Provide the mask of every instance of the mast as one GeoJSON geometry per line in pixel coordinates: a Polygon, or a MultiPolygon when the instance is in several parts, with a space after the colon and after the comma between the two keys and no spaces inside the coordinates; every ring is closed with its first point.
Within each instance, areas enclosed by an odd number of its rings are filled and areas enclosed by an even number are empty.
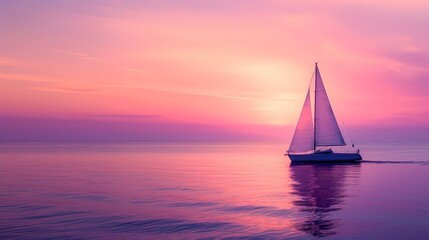
{"type": "Polygon", "coordinates": [[[316,129],[317,123],[316,125],[317,113],[316,101],[317,97],[316,98],[317,90],[317,70],[318,72],[317,61],[315,64],[315,90],[314,105],[314,135],[313,133],[314,141],[313,140],[314,148],[314,152],[316,152],[316,129]]]}

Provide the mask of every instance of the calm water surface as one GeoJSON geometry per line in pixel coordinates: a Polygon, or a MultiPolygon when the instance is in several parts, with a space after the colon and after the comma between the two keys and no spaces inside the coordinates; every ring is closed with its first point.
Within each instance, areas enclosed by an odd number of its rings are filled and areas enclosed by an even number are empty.
{"type": "Polygon", "coordinates": [[[314,239],[318,238],[337,239],[429,239],[429,149],[424,146],[362,146],[365,160],[362,164],[346,165],[311,165],[291,166],[289,158],[282,156],[285,146],[254,144],[219,144],[90,143],[1,143],[0,151],[0,239],[289,239],[314,239]]]}

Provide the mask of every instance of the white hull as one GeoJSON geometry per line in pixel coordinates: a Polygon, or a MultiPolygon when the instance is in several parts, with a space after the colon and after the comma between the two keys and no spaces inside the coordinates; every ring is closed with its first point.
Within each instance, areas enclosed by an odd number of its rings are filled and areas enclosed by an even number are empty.
{"type": "Polygon", "coordinates": [[[299,162],[303,163],[307,162],[312,163],[318,163],[349,162],[356,162],[362,160],[361,154],[357,153],[337,153],[333,152],[331,153],[320,153],[298,154],[284,154],[286,155],[290,158],[292,162],[299,162]]]}

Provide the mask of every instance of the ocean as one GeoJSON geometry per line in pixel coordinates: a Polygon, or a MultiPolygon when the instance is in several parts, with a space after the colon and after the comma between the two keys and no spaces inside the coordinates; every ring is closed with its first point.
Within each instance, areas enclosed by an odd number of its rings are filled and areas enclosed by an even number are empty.
{"type": "Polygon", "coordinates": [[[429,239],[429,148],[425,145],[404,146],[400,145],[374,145],[360,146],[364,161],[359,164],[325,165],[291,165],[289,159],[283,155],[287,146],[277,144],[255,143],[0,143],[0,239],[320,239],[429,239]]]}

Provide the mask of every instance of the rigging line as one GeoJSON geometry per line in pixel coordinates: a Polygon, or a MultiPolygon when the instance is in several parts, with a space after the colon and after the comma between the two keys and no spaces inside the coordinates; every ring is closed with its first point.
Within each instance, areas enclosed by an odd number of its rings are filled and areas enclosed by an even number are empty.
{"type": "MultiPolygon", "coordinates": [[[[313,71],[310,81],[308,89],[310,89],[310,93],[311,92],[311,88],[313,81],[313,80],[315,77],[315,71],[313,71]]],[[[311,93],[310,95],[310,104],[311,102],[311,93]]]]}
{"type": "MultiPolygon", "coordinates": [[[[315,81],[315,69],[312,74],[308,88],[309,92],[310,90],[310,109],[313,110],[311,113],[313,114],[312,117],[315,116],[315,112],[312,112],[315,111],[315,104],[312,109],[311,105],[312,107],[312,101],[311,99],[316,97],[312,93],[312,89],[311,89],[313,81],[314,79],[315,81]]],[[[313,122],[313,127],[314,129],[315,122],[313,122]]]]}
{"type": "Polygon", "coordinates": [[[348,139],[354,148],[354,141],[352,139],[348,128],[344,121],[344,119],[341,111],[337,108],[336,111],[339,116],[344,129],[348,138],[348,139]]]}
{"type": "Polygon", "coordinates": [[[344,122],[345,121],[342,122],[344,127],[346,131],[346,135],[347,134],[350,141],[353,147],[354,147],[354,142],[351,137],[350,132],[347,126],[344,122]]]}
{"type": "Polygon", "coordinates": [[[348,138],[351,144],[354,146],[354,143],[352,139],[348,128],[344,121],[344,119],[341,112],[337,109],[337,112],[340,116],[342,124],[346,132],[348,138]]]}

